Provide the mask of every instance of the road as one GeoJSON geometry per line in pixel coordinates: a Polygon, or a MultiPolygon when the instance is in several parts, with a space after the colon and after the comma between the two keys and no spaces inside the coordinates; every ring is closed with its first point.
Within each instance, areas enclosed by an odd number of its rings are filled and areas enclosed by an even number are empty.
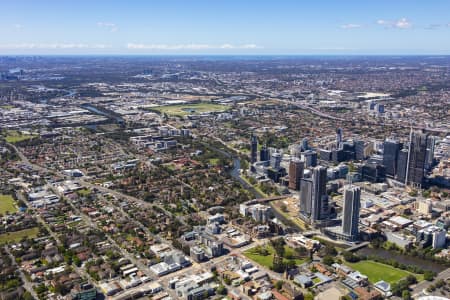
{"type": "Polygon", "coordinates": [[[446,280],[450,278],[450,268],[447,268],[447,269],[441,272],[437,275],[433,281],[427,281],[425,280],[417,284],[413,290],[412,294],[414,299],[420,296],[426,295],[425,291],[430,285],[434,284],[439,280],[441,279],[446,280]]]}
{"type": "Polygon", "coordinates": [[[8,246],[6,246],[4,247],[6,252],[10,258],[12,262],[12,265],[16,267],[19,271],[19,274],[21,279],[23,283],[23,287],[32,295],[34,299],[39,299],[38,296],[33,288],[33,284],[29,281],[18,264],[17,263],[8,246]]]}

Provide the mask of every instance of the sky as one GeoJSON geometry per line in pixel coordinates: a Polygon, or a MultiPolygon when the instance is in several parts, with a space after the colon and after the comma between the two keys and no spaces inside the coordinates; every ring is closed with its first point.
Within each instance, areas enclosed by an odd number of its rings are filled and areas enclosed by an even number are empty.
{"type": "Polygon", "coordinates": [[[314,55],[391,54],[395,55],[434,54],[442,55],[450,54],[450,0],[322,0],[162,0],[15,0],[0,2],[0,54],[124,54],[128,55],[145,54],[182,55],[186,54],[249,55],[314,55]]]}

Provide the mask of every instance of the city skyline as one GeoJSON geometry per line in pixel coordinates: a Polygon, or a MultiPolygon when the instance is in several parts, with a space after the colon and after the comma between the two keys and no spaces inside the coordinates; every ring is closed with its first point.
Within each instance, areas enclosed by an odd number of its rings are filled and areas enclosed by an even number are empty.
{"type": "Polygon", "coordinates": [[[273,2],[266,1],[239,3],[235,1],[219,2],[194,1],[187,3],[182,1],[152,2],[137,1],[130,5],[117,1],[97,1],[93,4],[83,0],[76,3],[48,1],[16,1],[1,4],[0,33],[2,37],[0,44],[0,55],[23,54],[111,54],[134,55],[152,54],[173,55],[356,55],[405,55],[430,54],[443,55],[450,54],[450,40],[444,38],[450,33],[450,3],[436,0],[432,5],[419,1],[379,1],[370,3],[323,1],[319,3],[298,3],[293,1],[273,2]]]}

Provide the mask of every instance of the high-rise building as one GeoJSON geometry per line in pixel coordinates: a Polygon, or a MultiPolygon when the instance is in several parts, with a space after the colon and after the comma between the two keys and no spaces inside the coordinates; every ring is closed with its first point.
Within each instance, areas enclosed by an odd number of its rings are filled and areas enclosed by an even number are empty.
{"type": "Polygon", "coordinates": [[[361,191],[359,187],[355,186],[347,185],[344,189],[343,213],[342,222],[342,228],[343,234],[348,236],[352,239],[357,239],[359,232],[358,227],[359,222],[360,200],[361,191]]]}
{"type": "Polygon", "coordinates": [[[326,189],[327,175],[327,168],[322,166],[318,166],[313,169],[312,180],[313,183],[312,188],[312,194],[311,217],[312,221],[320,220],[324,219],[328,217],[328,197],[326,189]]]}
{"type": "Polygon", "coordinates": [[[308,140],[307,138],[303,138],[302,141],[301,145],[302,151],[306,151],[309,150],[308,140]]]}
{"type": "Polygon", "coordinates": [[[401,147],[401,143],[398,141],[389,139],[384,142],[383,163],[386,169],[386,175],[390,177],[394,177],[396,173],[397,163],[398,159],[398,155],[401,147]]]}
{"type": "Polygon", "coordinates": [[[425,166],[427,146],[428,135],[421,133],[414,132],[411,135],[409,150],[409,159],[408,159],[406,184],[414,184],[419,186],[423,184],[425,172],[424,173],[425,166]]]}
{"type": "Polygon", "coordinates": [[[312,150],[306,150],[303,154],[305,165],[305,167],[313,167],[317,166],[317,152],[312,150]]]}
{"type": "Polygon", "coordinates": [[[427,143],[426,158],[425,165],[425,169],[429,171],[432,168],[434,160],[434,154],[436,137],[432,136],[429,136],[428,139],[427,143]]]}
{"type": "Polygon", "coordinates": [[[271,167],[275,169],[279,169],[281,165],[281,163],[282,157],[280,153],[279,153],[276,152],[271,155],[271,159],[270,163],[271,167]]]}
{"type": "MultiPolygon", "coordinates": [[[[345,160],[345,154],[343,149],[341,147],[340,149],[336,149],[332,150],[332,161],[335,162],[341,162],[345,160]]],[[[342,142],[340,145],[342,146],[342,142]]]]}
{"type": "Polygon", "coordinates": [[[289,188],[295,190],[299,190],[300,188],[300,181],[303,177],[304,167],[304,162],[297,158],[295,158],[290,161],[289,168],[289,188]]]}
{"type": "Polygon", "coordinates": [[[256,162],[257,162],[257,151],[258,143],[257,136],[253,134],[252,133],[251,140],[251,162],[252,164],[256,162]]]}
{"type": "Polygon", "coordinates": [[[332,152],[331,150],[323,149],[319,149],[319,155],[321,160],[326,161],[331,161],[332,159],[332,152]]]}
{"type": "Polygon", "coordinates": [[[372,163],[368,162],[362,166],[361,171],[362,180],[371,182],[376,183],[382,182],[386,179],[385,168],[382,164],[372,163]]]}
{"type": "Polygon", "coordinates": [[[270,152],[268,148],[267,148],[265,144],[260,151],[260,161],[269,161],[270,159],[270,152]]]}
{"type": "Polygon", "coordinates": [[[312,189],[313,183],[311,179],[301,179],[300,182],[300,213],[309,218],[311,214],[312,198],[312,189]]]}
{"type": "Polygon", "coordinates": [[[408,157],[408,151],[407,149],[403,149],[399,151],[399,152],[396,170],[396,179],[401,182],[405,182],[406,176],[406,172],[408,157]]]}
{"type": "Polygon", "coordinates": [[[360,140],[356,140],[355,142],[354,140],[355,150],[355,159],[358,160],[364,160],[365,158],[364,150],[365,146],[365,145],[364,141],[360,140]]]}
{"type": "Polygon", "coordinates": [[[338,128],[336,131],[336,148],[339,149],[341,148],[341,146],[343,139],[343,132],[342,128],[338,128]]]}

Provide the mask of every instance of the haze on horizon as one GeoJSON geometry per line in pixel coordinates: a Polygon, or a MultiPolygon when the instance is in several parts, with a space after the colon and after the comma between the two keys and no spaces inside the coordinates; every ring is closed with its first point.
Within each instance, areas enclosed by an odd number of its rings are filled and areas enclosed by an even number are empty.
{"type": "Polygon", "coordinates": [[[17,0],[0,3],[0,55],[37,54],[109,54],[144,55],[149,54],[178,55],[207,54],[211,55],[332,54],[430,54],[445,55],[450,53],[450,2],[443,0],[429,2],[416,0],[344,1],[323,0],[319,1],[236,1],[177,0],[159,1],[108,1],[104,0],[94,1],[81,0],[74,2],[45,0],[41,1],[17,0]]]}

